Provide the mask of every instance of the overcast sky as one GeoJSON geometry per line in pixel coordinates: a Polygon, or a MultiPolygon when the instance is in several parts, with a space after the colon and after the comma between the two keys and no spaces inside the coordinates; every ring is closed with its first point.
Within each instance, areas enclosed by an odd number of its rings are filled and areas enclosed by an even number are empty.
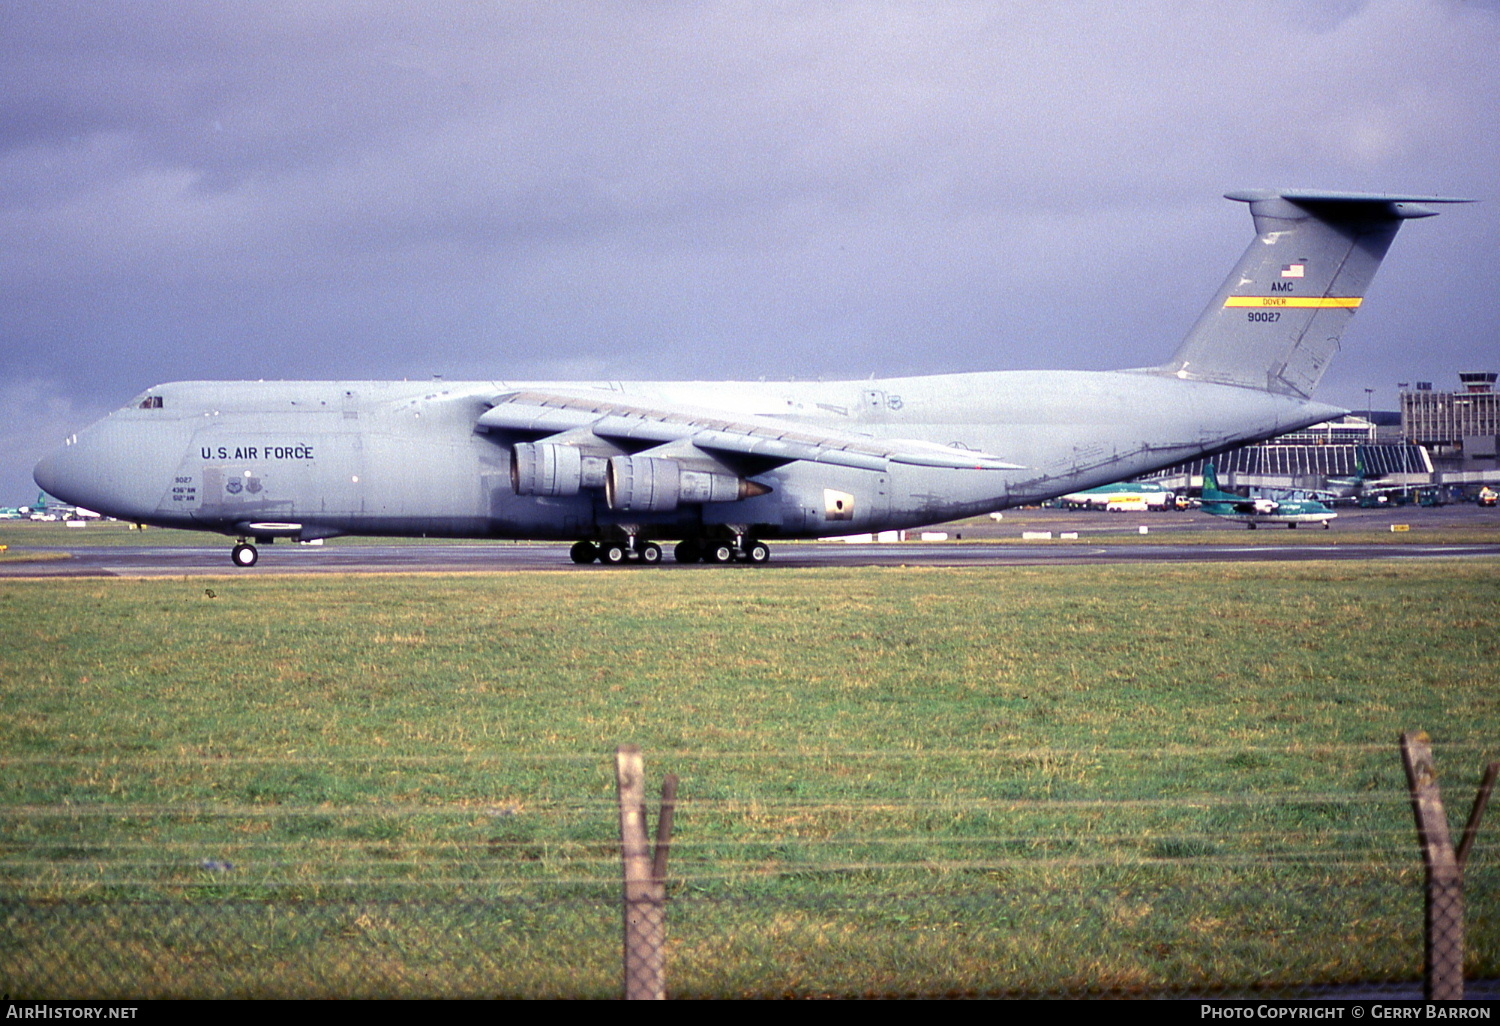
{"type": "Polygon", "coordinates": [[[1405,226],[1317,397],[1354,407],[1394,408],[1398,380],[1455,385],[1458,370],[1500,369],[1500,3],[1469,0],[898,3],[868,2],[193,2],[6,0],[0,19],[0,505],[31,500],[30,466],[62,438],[156,382],[190,378],[826,378],[1012,368],[1106,369],[1165,361],[1252,236],[1246,206],[1220,198],[1229,189],[1287,186],[1472,197],[1484,201],[1405,226]]]}

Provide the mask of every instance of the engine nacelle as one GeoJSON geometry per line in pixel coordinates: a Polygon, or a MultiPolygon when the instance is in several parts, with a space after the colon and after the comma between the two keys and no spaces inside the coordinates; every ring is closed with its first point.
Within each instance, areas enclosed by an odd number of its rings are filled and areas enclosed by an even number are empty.
{"type": "Polygon", "coordinates": [[[617,456],[609,459],[605,485],[607,502],[611,509],[619,511],[670,512],[682,504],[730,502],[769,492],[766,487],[732,474],[692,469],[675,459],[643,456],[617,456]]]}
{"type": "Polygon", "coordinates": [[[545,443],[518,443],[513,447],[511,469],[513,490],[519,495],[564,496],[577,495],[582,489],[602,487],[605,483],[605,461],[603,457],[586,455],[577,447],[545,443]]]}

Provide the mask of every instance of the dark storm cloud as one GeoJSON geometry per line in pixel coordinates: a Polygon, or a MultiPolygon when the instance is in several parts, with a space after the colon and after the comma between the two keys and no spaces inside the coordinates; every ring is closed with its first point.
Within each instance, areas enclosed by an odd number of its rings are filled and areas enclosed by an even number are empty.
{"type": "Polygon", "coordinates": [[[0,50],[0,500],[28,498],[30,464],[57,438],[158,380],[188,377],[799,377],[1045,366],[1104,368],[1164,360],[1248,239],[1249,217],[1218,196],[1228,188],[1286,185],[1473,195],[1491,202],[1406,228],[1320,397],[1361,406],[1369,386],[1390,406],[1396,380],[1447,379],[1462,365],[1497,365],[1495,243],[1500,210],[1489,193],[1500,163],[1496,5],[1427,0],[1222,4],[1160,3],[588,4],[10,3],[0,50]]]}

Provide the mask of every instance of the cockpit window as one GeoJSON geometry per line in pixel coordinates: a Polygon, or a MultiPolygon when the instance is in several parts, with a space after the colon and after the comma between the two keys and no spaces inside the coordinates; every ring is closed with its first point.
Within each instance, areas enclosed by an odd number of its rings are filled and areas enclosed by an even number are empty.
{"type": "Polygon", "coordinates": [[[160,409],[163,405],[162,396],[146,395],[139,404],[139,409],[160,409]]]}

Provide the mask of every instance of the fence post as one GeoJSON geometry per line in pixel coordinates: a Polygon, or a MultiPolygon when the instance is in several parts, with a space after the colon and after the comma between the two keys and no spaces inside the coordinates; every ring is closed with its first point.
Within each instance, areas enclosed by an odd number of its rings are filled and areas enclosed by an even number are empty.
{"type": "Polygon", "coordinates": [[[647,840],[643,765],[640,749],[634,745],[621,745],[616,754],[624,880],[624,991],[626,1000],[663,1000],[665,996],[665,885],[653,872],[652,859],[647,840]]]}
{"type": "Polygon", "coordinates": [[[1468,821],[1461,846],[1455,851],[1442,801],[1428,735],[1424,732],[1406,732],[1401,735],[1401,746],[1426,873],[1424,948],[1424,997],[1428,1000],[1463,1000],[1463,970],[1465,939],[1464,869],[1481,820],[1500,769],[1500,763],[1489,763],[1468,821]]]}

